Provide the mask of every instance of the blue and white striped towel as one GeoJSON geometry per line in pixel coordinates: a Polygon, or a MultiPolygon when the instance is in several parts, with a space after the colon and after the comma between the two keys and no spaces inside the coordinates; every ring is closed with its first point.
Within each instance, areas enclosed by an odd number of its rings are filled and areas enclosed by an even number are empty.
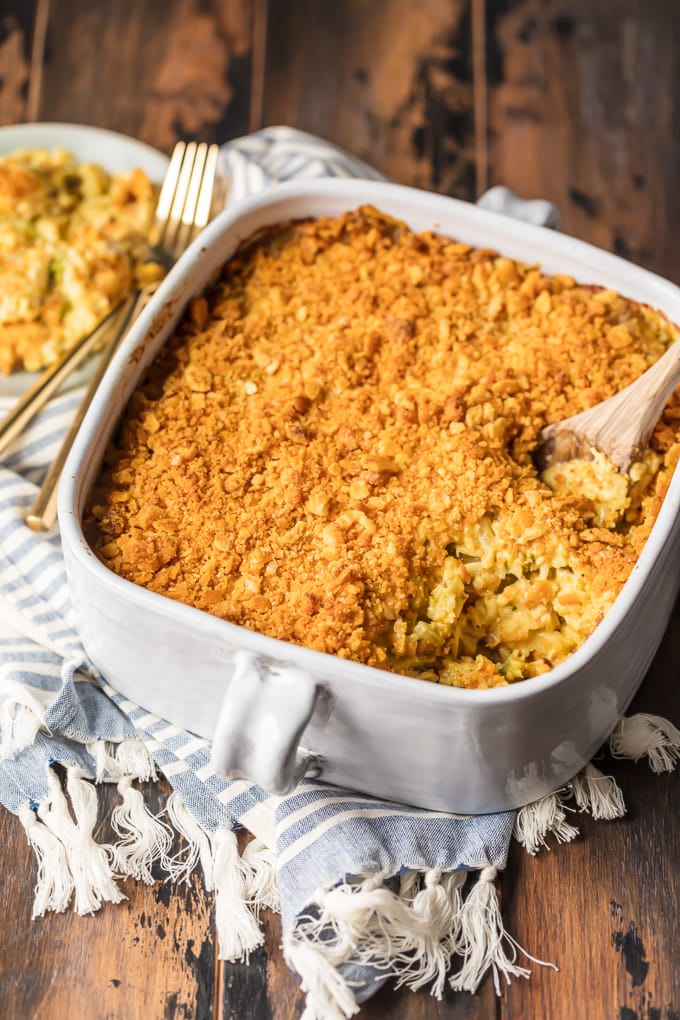
{"type": "MultiPolygon", "coordinates": [[[[576,835],[557,794],[534,809],[473,818],[407,808],[306,780],[290,795],[275,799],[248,782],[225,780],[212,772],[208,742],[178,729],[118,695],[90,664],[78,638],[57,532],[39,536],[22,522],[78,402],[78,393],[55,399],[0,463],[0,803],[20,817],[38,860],[34,915],[65,908],[72,902],[78,912],[95,912],[102,902],[123,899],[115,877],[129,875],[151,883],[151,864],[175,879],[186,878],[200,860],[208,888],[214,888],[221,957],[240,960],[263,941],[257,918],[261,906],[281,906],[286,960],[300,975],[307,995],[307,1018],[348,1017],[389,975],[414,988],[427,984],[440,996],[453,958],[458,969],[448,978],[453,988],[474,991],[488,969],[498,978],[529,973],[516,962],[517,947],[503,930],[493,879],[505,863],[513,829],[532,853],[551,830],[559,840],[576,835]],[[112,846],[98,846],[91,837],[98,818],[95,780],[117,781],[121,800],[110,819],[118,838],[112,846]],[[163,817],[150,815],[135,781],[154,778],[158,769],[174,787],[163,817]],[[245,826],[256,837],[239,857],[233,827],[245,826]],[[185,836],[184,850],[173,855],[173,833],[185,836]]],[[[231,202],[277,181],[304,175],[378,176],[375,171],[320,140],[286,128],[275,128],[229,143],[221,154],[232,181],[231,202]]],[[[652,747],[658,767],[673,766],[680,733],[664,721],[638,718],[636,726],[618,733],[617,751],[636,754],[652,747]]],[[[614,783],[590,767],[572,788],[578,807],[611,817],[624,810],[614,783]]]]}

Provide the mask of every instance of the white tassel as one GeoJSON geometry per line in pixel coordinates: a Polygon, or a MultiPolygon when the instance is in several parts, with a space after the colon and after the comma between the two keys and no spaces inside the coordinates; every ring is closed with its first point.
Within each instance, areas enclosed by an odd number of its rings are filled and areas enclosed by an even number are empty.
{"type": "Polygon", "coordinates": [[[20,751],[34,743],[37,733],[41,730],[49,732],[44,720],[45,712],[57,695],[52,691],[43,692],[36,689],[28,690],[27,687],[15,681],[5,680],[0,687],[0,760],[12,757],[20,751]]]}
{"type": "Polygon", "coordinates": [[[321,943],[311,944],[306,941],[299,941],[294,936],[286,938],[283,945],[284,957],[289,967],[300,976],[302,989],[306,994],[306,1005],[301,1020],[347,1020],[360,1011],[353,992],[334,964],[329,960],[326,946],[321,943]]]}
{"type": "Polygon", "coordinates": [[[400,887],[405,889],[406,900],[383,884],[387,875],[378,873],[361,880],[317,891],[307,913],[299,918],[294,933],[284,941],[284,953],[290,966],[300,974],[308,995],[307,1014],[310,1018],[350,1017],[357,1003],[338,971],[345,964],[370,966],[415,990],[432,981],[432,993],[440,998],[453,954],[463,957],[462,969],[451,979],[452,988],[475,991],[487,970],[492,969],[496,988],[500,992],[500,977],[529,976],[529,971],[516,963],[519,946],[504,930],[494,883],[496,868],[486,868],[464,902],[461,895],[468,873],[464,871],[444,873],[435,868],[419,875],[422,886],[414,895],[414,880],[400,880],[400,887]]]}
{"type": "Polygon", "coordinates": [[[504,929],[494,881],[497,874],[497,868],[487,866],[480,874],[463,905],[461,912],[461,932],[463,963],[461,969],[448,980],[453,990],[475,992],[487,971],[492,970],[495,990],[497,995],[501,993],[500,978],[501,974],[509,984],[511,977],[530,977],[530,971],[516,963],[518,946],[516,942],[508,936],[504,929]],[[505,952],[505,943],[510,947],[510,956],[505,952]]]}
{"type": "Polygon", "coordinates": [[[669,721],[659,716],[643,713],[639,713],[620,720],[610,737],[609,744],[612,755],[619,758],[627,758],[637,761],[644,756],[648,757],[650,767],[655,773],[672,772],[680,756],[680,731],[669,721]]]}
{"type": "Polygon", "coordinates": [[[592,764],[588,764],[571,782],[577,806],[580,811],[589,812],[595,820],[603,819],[610,820],[623,816],[626,811],[623,793],[612,776],[606,776],[592,764]]]}
{"type": "Polygon", "coordinates": [[[242,855],[242,862],[246,870],[246,897],[254,910],[255,916],[259,918],[259,913],[262,908],[267,908],[280,913],[280,902],[276,869],[276,853],[259,838],[254,838],[246,846],[242,855]]]}
{"type": "Polygon", "coordinates": [[[141,781],[156,780],[157,776],[153,759],[142,740],[138,738],[128,738],[119,742],[104,740],[97,740],[86,744],[86,749],[95,760],[96,782],[117,781],[127,776],[141,781]]]}
{"type": "Polygon", "coordinates": [[[432,982],[431,994],[440,1001],[443,996],[446,977],[452,955],[457,951],[460,941],[460,922],[462,903],[462,888],[467,878],[467,872],[460,870],[443,875],[439,869],[433,869],[425,873],[423,887],[413,899],[412,908],[414,915],[422,919],[426,933],[421,944],[412,956],[411,964],[397,981],[397,988],[403,984],[415,991],[432,982]]]}
{"type": "Polygon", "coordinates": [[[86,750],[94,760],[95,764],[95,775],[97,783],[109,781],[118,781],[121,777],[121,773],[113,753],[114,746],[113,742],[102,739],[86,743],[86,750]]]}
{"type": "Polygon", "coordinates": [[[97,821],[97,795],[93,785],[84,778],[85,774],[78,767],[70,766],[67,770],[67,788],[76,821],[72,820],[68,810],[67,801],[58,778],[51,768],[47,768],[49,799],[37,809],[39,817],[60,840],[65,848],[75,888],[75,909],[78,914],[94,913],[105,900],[116,903],[126,898],[116,884],[112,874],[109,859],[112,849],[96,844],[91,836],[97,821]]]}
{"type": "Polygon", "coordinates": [[[138,738],[127,738],[114,745],[115,753],[115,758],[119,768],[121,776],[128,777],[142,781],[154,781],[158,778],[153,758],[142,740],[138,738]]]}
{"type": "Polygon", "coordinates": [[[63,912],[67,907],[74,889],[74,884],[64,846],[56,834],[51,831],[36,815],[34,811],[26,803],[19,811],[18,816],[24,827],[28,841],[35,853],[37,860],[37,872],[32,918],[44,916],[47,911],[63,912]]]}
{"type": "Polygon", "coordinates": [[[169,856],[173,841],[172,829],[147,809],[142,793],[132,786],[133,779],[128,776],[119,781],[117,789],[122,798],[122,804],[115,806],[111,816],[111,826],[120,838],[113,848],[115,870],[121,874],[131,876],[148,884],[153,884],[152,866],[155,861],[160,861],[164,869],[168,871],[169,856]]]}
{"type": "Polygon", "coordinates": [[[246,899],[246,871],[239,855],[236,834],[230,829],[220,829],[212,836],[213,856],[213,874],[216,897],[215,920],[219,943],[219,959],[247,962],[250,953],[264,942],[264,936],[246,899]]]}
{"type": "Polygon", "coordinates": [[[346,883],[328,890],[320,890],[313,899],[318,909],[300,919],[296,928],[296,942],[303,941],[323,952],[329,965],[336,967],[351,960],[352,964],[369,966],[397,979],[397,988],[403,984],[415,990],[432,981],[432,994],[441,999],[451,957],[460,944],[461,891],[468,872],[458,871],[444,874],[438,869],[431,869],[423,873],[414,873],[422,886],[414,895],[414,880],[400,881],[400,890],[405,887],[407,899],[385,886],[385,873],[377,873],[358,882],[346,883]]]}
{"type": "Polygon", "coordinates": [[[167,867],[169,878],[175,882],[188,882],[199,861],[202,868],[206,891],[214,890],[213,863],[213,853],[209,837],[186,807],[180,795],[173,791],[166,802],[166,813],[173,827],[184,839],[187,845],[173,858],[168,863],[167,867]]]}
{"type": "Polygon", "coordinates": [[[566,808],[559,794],[554,793],[519,809],[515,821],[513,834],[515,838],[530,854],[535,855],[541,847],[549,849],[546,837],[551,833],[559,843],[569,842],[579,834],[579,830],[566,821],[566,808]]]}
{"type": "Polygon", "coordinates": [[[387,873],[377,873],[366,878],[359,884],[345,883],[319,893],[316,901],[321,909],[318,919],[307,918],[306,925],[308,933],[319,937],[330,923],[338,936],[336,952],[347,946],[352,952],[354,961],[368,964],[376,962],[378,956],[387,961],[406,948],[406,943],[412,941],[414,936],[422,933],[423,926],[421,918],[416,918],[411,907],[383,884],[387,873]]]}

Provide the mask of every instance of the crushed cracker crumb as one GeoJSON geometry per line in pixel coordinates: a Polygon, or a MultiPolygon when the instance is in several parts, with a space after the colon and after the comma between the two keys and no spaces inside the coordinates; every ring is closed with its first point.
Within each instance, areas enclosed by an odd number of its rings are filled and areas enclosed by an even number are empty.
{"type": "Polygon", "coordinates": [[[674,397],[651,442],[653,462],[635,467],[615,508],[598,506],[597,479],[579,491],[579,475],[551,489],[537,474],[530,456],[542,427],[602,400],[637,378],[677,336],[663,316],[625,298],[431,233],[417,234],[369,206],[341,216],[279,225],[243,247],[225,266],[220,281],[191,311],[135,391],[90,499],[86,520],[96,552],[109,567],[129,580],[253,630],[359,662],[448,684],[484,689],[539,675],[571,655],[611,607],[647,538],[679,456],[678,401],[674,397]]]}

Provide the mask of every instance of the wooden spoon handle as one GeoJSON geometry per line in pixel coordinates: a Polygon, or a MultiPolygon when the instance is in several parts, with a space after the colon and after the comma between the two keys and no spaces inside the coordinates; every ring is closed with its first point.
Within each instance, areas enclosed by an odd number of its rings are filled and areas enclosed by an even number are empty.
{"type": "Polygon", "coordinates": [[[670,394],[680,382],[680,340],[672,344],[662,357],[634,382],[610,398],[587,410],[544,428],[535,455],[535,460],[541,470],[549,466],[574,457],[589,456],[593,447],[602,451],[622,470],[627,471],[632,463],[639,459],[656,425],[670,394]]]}

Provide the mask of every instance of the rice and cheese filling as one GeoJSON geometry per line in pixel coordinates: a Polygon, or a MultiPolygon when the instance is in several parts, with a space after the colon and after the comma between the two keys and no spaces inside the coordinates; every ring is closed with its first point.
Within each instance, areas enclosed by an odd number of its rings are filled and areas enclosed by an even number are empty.
{"type": "Polygon", "coordinates": [[[33,371],[46,367],[83,336],[92,331],[150,270],[144,263],[148,253],[148,237],[155,206],[155,188],[141,170],[111,175],[98,165],[78,162],[67,150],[22,150],[0,158],[0,374],[23,369],[33,371]]]}
{"type": "Polygon", "coordinates": [[[676,330],[662,315],[615,294],[430,233],[418,233],[366,206],[349,214],[274,227],[237,252],[206,296],[193,301],[187,318],[152,365],[133,395],[90,499],[86,521],[96,552],[111,569],[138,584],[262,633],[360,662],[446,684],[477,688],[501,685],[543,673],[572,654],[605,615],[629,574],[653,524],[680,452],[677,399],[670,402],[643,463],[623,478],[598,458],[538,476],[530,455],[542,427],[604,399],[632,381],[676,339],[676,330]]]}

